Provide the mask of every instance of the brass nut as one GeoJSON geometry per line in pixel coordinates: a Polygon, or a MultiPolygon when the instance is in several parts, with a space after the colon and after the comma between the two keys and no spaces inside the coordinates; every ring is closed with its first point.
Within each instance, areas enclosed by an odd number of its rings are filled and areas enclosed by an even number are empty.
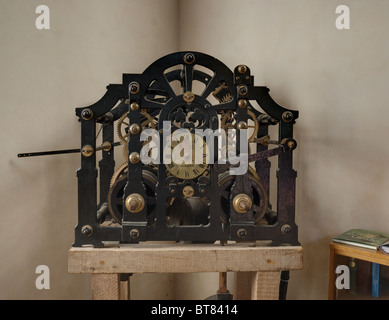
{"type": "Polygon", "coordinates": [[[288,141],[287,145],[289,149],[294,149],[295,145],[294,141],[290,140],[291,141],[288,141]]]}
{"type": "Polygon", "coordinates": [[[241,213],[243,214],[248,212],[251,209],[252,205],[252,199],[246,194],[239,194],[235,196],[233,200],[233,207],[236,212],[241,213]]]}
{"type": "Polygon", "coordinates": [[[139,104],[136,102],[132,102],[130,105],[130,107],[131,111],[135,111],[139,109],[139,104]]]}
{"type": "Polygon", "coordinates": [[[133,193],[126,198],[125,202],[125,206],[128,211],[132,213],[137,213],[143,210],[145,206],[145,201],[143,197],[139,194],[135,193],[133,193]]]}
{"type": "Polygon", "coordinates": [[[88,157],[92,156],[94,152],[93,147],[89,145],[85,145],[82,149],[82,154],[84,157],[88,157]]]}
{"type": "Polygon", "coordinates": [[[238,102],[238,106],[243,109],[244,108],[248,107],[247,106],[247,100],[243,99],[240,99],[238,102]]]}
{"type": "Polygon", "coordinates": [[[112,148],[112,146],[110,142],[107,141],[103,143],[102,146],[103,151],[107,152],[111,150],[112,148]]]}
{"type": "Polygon", "coordinates": [[[183,195],[186,197],[192,197],[194,195],[194,191],[193,187],[189,186],[185,186],[183,189],[183,195]]]}
{"type": "Polygon", "coordinates": [[[129,161],[133,164],[135,164],[139,162],[140,161],[140,157],[139,153],[135,152],[134,152],[130,154],[129,157],[129,161]]]}
{"type": "Polygon", "coordinates": [[[140,126],[137,124],[132,124],[129,129],[131,133],[131,134],[136,135],[134,134],[139,134],[140,130],[140,126]]]}
{"type": "Polygon", "coordinates": [[[247,235],[247,231],[244,229],[242,228],[237,231],[237,236],[242,239],[246,237],[247,235]]]}
{"type": "Polygon", "coordinates": [[[289,150],[293,150],[296,149],[297,145],[297,143],[294,139],[288,138],[286,138],[281,141],[281,144],[286,145],[289,150]]]}
{"type": "Polygon", "coordinates": [[[184,93],[183,98],[185,102],[189,103],[193,102],[195,97],[193,93],[189,91],[188,91],[184,93]]]}
{"type": "Polygon", "coordinates": [[[238,129],[240,130],[249,128],[248,127],[248,126],[246,122],[242,121],[238,123],[238,129]]]}
{"type": "Polygon", "coordinates": [[[83,120],[89,120],[93,118],[93,111],[91,109],[87,108],[85,109],[81,112],[81,116],[83,120]]]}
{"type": "Polygon", "coordinates": [[[238,68],[238,72],[242,74],[246,73],[247,71],[247,66],[243,65],[239,65],[238,68]]]}

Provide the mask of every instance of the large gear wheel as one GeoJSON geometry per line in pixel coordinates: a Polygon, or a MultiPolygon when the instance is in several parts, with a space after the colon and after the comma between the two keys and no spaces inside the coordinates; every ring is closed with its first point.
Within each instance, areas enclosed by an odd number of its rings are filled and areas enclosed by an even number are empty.
{"type": "Polygon", "coordinates": [[[253,123],[254,124],[249,124],[248,122],[248,128],[252,128],[253,130],[249,138],[248,139],[249,142],[253,142],[254,140],[257,136],[259,127],[259,123],[256,116],[255,115],[252,111],[248,110],[247,111],[248,116],[249,114],[249,119],[247,120],[251,120],[253,123]]]}
{"type": "Polygon", "coordinates": [[[111,188],[113,185],[118,179],[127,174],[128,167],[128,163],[123,163],[114,173],[111,178],[110,185],[111,188]]]}

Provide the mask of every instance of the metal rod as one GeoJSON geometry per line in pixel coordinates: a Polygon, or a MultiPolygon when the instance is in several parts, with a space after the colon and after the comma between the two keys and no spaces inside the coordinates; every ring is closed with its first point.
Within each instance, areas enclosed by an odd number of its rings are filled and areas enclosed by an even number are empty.
{"type": "MultiPolygon", "coordinates": [[[[17,155],[19,158],[26,157],[40,156],[53,155],[61,154],[80,153],[81,151],[81,149],[65,149],[63,150],[56,150],[50,151],[36,152],[24,153],[20,153],[17,155]]],[[[106,147],[104,144],[96,148],[96,151],[102,150],[106,147]]],[[[121,142],[116,142],[110,145],[113,147],[117,146],[121,144],[121,142]]]]}
{"type": "Polygon", "coordinates": [[[225,272],[219,272],[219,293],[226,293],[228,292],[227,287],[227,273],[225,272]]]}
{"type": "Polygon", "coordinates": [[[65,150],[59,150],[51,151],[37,152],[25,153],[21,153],[16,156],[20,157],[26,157],[39,156],[54,155],[59,154],[78,153],[82,150],[78,149],[67,149],[65,150]]]}

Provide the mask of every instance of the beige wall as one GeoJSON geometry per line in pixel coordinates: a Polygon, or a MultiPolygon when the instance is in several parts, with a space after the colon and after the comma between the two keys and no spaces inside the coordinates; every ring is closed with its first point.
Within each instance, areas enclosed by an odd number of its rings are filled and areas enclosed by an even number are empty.
{"type": "MultiPolygon", "coordinates": [[[[389,178],[386,166],[389,155],[386,136],[389,132],[387,117],[389,59],[387,39],[389,4],[383,1],[241,0],[149,0],[130,1],[126,0],[42,1],[0,0],[0,101],[1,115],[0,119],[2,155],[0,169],[0,200],[2,206],[0,284],[0,299],[90,299],[89,276],[67,274],[67,251],[74,239],[74,226],[77,221],[77,184],[75,172],[79,165],[79,155],[70,155],[23,159],[15,157],[20,152],[79,147],[79,127],[73,108],[94,103],[103,95],[107,84],[120,83],[122,72],[140,72],[158,57],[177,50],[197,50],[213,55],[232,68],[241,63],[247,64],[255,77],[255,84],[268,86],[274,99],[282,105],[301,111],[295,131],[299,146],[295,153],[295,168],[298,172],[296,218],[304,251],[305,270],[292,272],[288,295],[289,299],[327,299],[328,244],[333,236],[350,228],[359,227],[388,232],[389,178]],[[340,31],[335,28],[335,7],[340,4],[350,5],[352,29],[340,31]],[[51,30],[38,31],[35,27],[35,7],[44,3],[51,9],[51,30]],[[35,267],[41,264],[49,265],[51,272],[51,290],[35,289],[35,267]]],[[[215,293],[217,281],[216,275],[134,276],[134,298],[204,298],[215,293]]]]}
{"type": "MultiPolygon", "coordinates": [[[[76,107],[90,105],[102,97],[109,83],[122,83],[122,73],[140,72],[157,58],[178,49],[177,43],[177,0],[140,0],[136,1],[118,0],[86,0],[46,1],[0,0],[0,7],[0,101],[1,115],[0,119],[2,155],[0,159],[0,195],[2,221],[0,225],[1,260],[0,269],[0,299],[90,299],[90,277],[82,275],[71,275],[67,273],[67,253],[74,239],[74,227],[77,222],[77,186],[76,171],[80,165],[79,154],[18,159],[16,155],[22,152],[77,148],[80,142],[80,127],[74,112],[76,107]],[[39,31],[35,27],[35,7],[45,3],[50,9],[52,29],[39,31]],[[35,267],[42,264],[50,268],[51,290],[37,290],[35,286],[35,267]]],[[[150,297],[159,297],[157,290],[147,290],[150,297]]],[[[137,292],[143,295],[143,283],[137,292]]]]}
{"type": "Polygon", "coordinates": [[[255,84],[268,86],[274,99],[282,105],[300,111],[300,116],[295,127],[295,132],[298,143],[294,167],[298,171],[296,219],[300,230],[299,238],[304,248],[304,270],[292,272],[288,295],[289,299],[326,299],[328,283],[328,245],[332,237],[350,228],[367,228],[384,232],[389,232],[389,172],[387,167],[389,156],[387,137],[389,133],[389,123],[387,118],[389,95],[389,45],[387,33],[389,29],[389,3],[384,1],[366,1],[258,0],[254,1],[214,0],[180,1],[180,49],[189,49],[203,51],[215,56],[231,67],[244,63],[250,67],[255,78],[255,84]],[[335,8],[341,4],[349,5],[351,14],[351,29],[339,31],[335,26],[335,8]]]}

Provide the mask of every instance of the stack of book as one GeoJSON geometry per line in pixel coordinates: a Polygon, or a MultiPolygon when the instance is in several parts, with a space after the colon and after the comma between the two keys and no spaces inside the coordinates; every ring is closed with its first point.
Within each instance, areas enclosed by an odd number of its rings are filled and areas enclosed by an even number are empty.
{"type": "Polygon", "coordinates": [[[332,239],[334,242],[346,244],[375,250],[381,250],[384,254],[389,254],[389,235],[387,234],[371,231],[360,229],[352,229],[332,239]]]}

